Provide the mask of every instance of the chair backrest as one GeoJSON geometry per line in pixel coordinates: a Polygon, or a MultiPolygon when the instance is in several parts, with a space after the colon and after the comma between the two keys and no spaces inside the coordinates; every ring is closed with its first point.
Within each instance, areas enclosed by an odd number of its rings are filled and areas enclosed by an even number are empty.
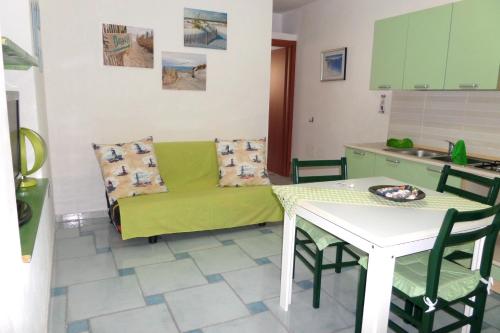
{"type": "Polygon", "coordinates": [[[487,279],[490,275],[497,236],[500,229],[500,204],[492,207],[480,210],[460,212],[453,208],[448,210],[433,248],[430,253],[428,266],[426,292],[426,296],[436,300],[438,290],[440,273],[444,252],[446,247],[462,244],[475,241],[485,237],[485,240],[482,252],[480,268],[480,276],[487,279]],[[489,225],[473,231],[461,233],[452,233],[453,227],[458,223],[471,222],[491,217],[494,216],[491,223],[489,225]]]}
{"type": "Polygon", "coordinates": [[[493,179],[488,178],[466,172],[453,169],[448,165],[444,165],[437,189],[438,192],[448,192],[474,201],[493,206],[495,204],[500,188],[500,178],[497,177],[493,179]],[[486,187],[488,191],[487,195],[485,196],[456,187],[447,184],[450,175],[486,187]]]}
{"type": "Polygon", "coordinates": [[[294,184],[302,183],[317,182],[327,181],[342,180],[346,179],[347,173],[347,164],[346,159],[347,158],[343,157],[338,160],[303,160],[299,161],[296,157],[292,161],[292,180],[294,184]],[[300,168],[319,168],[321,167],[339,167],[341,173],[334,175],[300,176],[300,168]]]}

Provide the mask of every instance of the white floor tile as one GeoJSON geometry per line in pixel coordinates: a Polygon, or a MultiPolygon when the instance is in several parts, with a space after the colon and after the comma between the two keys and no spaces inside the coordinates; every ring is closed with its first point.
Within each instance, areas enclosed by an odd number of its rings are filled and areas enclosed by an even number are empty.
{"type": "Polygon", "coordinates": [[[238,318],[249,315],[249,312],[230,288],[223,282],[173,292],[165,294],[165,298],[181,331],[188,331],[238,318]]]}
{"type": "Polygon", "coordinates": [[[73,238],[58,239],[55,245],[55,257],[57,260],[62,259],[73,258],[94,255],[96,254],[96,250],[93,236],[87,236],[83,237],[73,238]]]}
{"type": "Polygon", "coordinates": [[[191,257],[195,260],[196,264],[200,267],[201,271],[206,275],[225,272],[250,267],[258,265],[236,245],[231,245],[229,246],[225,246],[199,251],[190,252],[191,257]]]}
{"type": "Polygon", "coordinates": [[[55,237],[56,239],[73,238],[79,237],[80,233],[78,228],[57,228],[55,232],[55,237]]]}
{"type": "Polygon", "coordinates": [[[288,312],[283,311],[279,305],[279,298],[268,300],[264,302],[268,307],[291,332],[298,333],[308,333],[312,332],[319,333],[328,333],[335,332],[354,325],[354,315],[345,309],[325,293],[321,293],[321,304],[319,309],[312,308],[312,288],[305,291],[293,294],[292,298],[292,302],[289,308],[288,312]]]}
{"type": "Polygon", "coordinates": [[[202,285],[208,283],[206,279],[199,270],[191,259],[187,259],[171,262],[137,267],[135,270],[144,294],[146,296],[158,294],[179,289],[202,285]]]}
{"type": "Polygon", "coordinates": [[[270,264],[260,266],[222,274],[224,278],[232,288],[242,299],[246,303],[251,303],[279,296],[280,290],[280,271],[275,265],[270,264]]]}
{"type": "Polygon", "coordinates": [[[70,286],[68,289],[68,322],[85,319],[97,316],[138,307],[146,305],[135,275],[131,275],[92,282],[70,286]]]}
{"type": "Polygon", "coordinates": [[[248,317],[239,319],[218,325],[205,328],[203,328],[203,333],[236,333],[234,332],[243,333],[287,333],[287,330],[282,326],[278,320],[274,318],[270,312],[264,312],[248,317]]]}
{"type": "Polygon", "coordinates": [[[52,297],[51,300],[49,318],[49,333],[66,333],[66,305],[67,299],[66,295],[60,295],[62,296],[52,297]]]}
{"type": "Polygon", "coordinates": [[[351,268],[344,268],[340,274],[334,273],[322,277],[322,290],[331,296],[349,310],[355,313],[356,309],[356,299],[358,287],[359,273],[359,268],[349,267],[351,268]]]}
{"type": "Polygon", "coordinates": [[[118,274],[111,252],[85,257],[66,259],[57,261],[55,265],[56,272],[55,279],[55,287],[69,286],[69,285],[103,279],[107,278],[116,277],[118,274]]]}
{"type": "Polygon", "coordinates": [[[91,319],[90,324],[93,333],[145,333],[173,333],[178,331],[165,304],[159,304],[118,313],[91,319]]]}
{"type": "Polygon", "coordinates": [[[255,237],[240,239],[235,240],[236,245],[237,244],[247,253],[253,258],[259,258],[266,257],[274,255],[281,253],[282,245],[282,238],[273,233],[265,234],[255,237]]]}
{"type": "Polygon", "coordinates": [[[160,243],[125,247],[112,249],[118,269],[133,267],[170,261],[174,260],[175,258],[168,247],[164,242],[158,242],[160,243]]]}
{"type": "Polygon", "coordinates": [[[197,232],[197,233],[182,234],[169,236],[167,239],[167,243],[169,247],[173,253],[180,253],[217,247],[222,245],[216,238],[209,234],[205,233],[201,233],[197,232]]]}

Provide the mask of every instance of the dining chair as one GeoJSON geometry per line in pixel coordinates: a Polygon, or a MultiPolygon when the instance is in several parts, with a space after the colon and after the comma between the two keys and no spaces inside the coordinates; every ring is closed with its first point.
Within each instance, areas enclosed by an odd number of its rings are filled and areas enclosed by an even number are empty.
{"type": "MultiPolygon", "coordinates": [[[[490,276],[495,244],[500,227],[500,204],[495,206],[481,210],[460,212],[453,208],[447,211],[435,243],[432,250],[402,257],[396,259],[393,284],[393,294],[405,301],[405,309],[401,308],[398,304],[391,303],[390,308],[392,313],[417,328],[419,333],[436,332],[450,332],[466,325],[471,325],[471,333],[479,333],[481,330],[487,296],[494,280],[490,276]],[[475,241],[484,237],[485,239],[481,255],[481,262],[478,270],[473,270],[444,259],[444,252],[447,247],[475,241]],[[452,230],[456,224],[470,222],[488,218],[494,216],[492,222],[487,226],[473,231],[453,234],[452,230]],[[443,311],[452,316],[455,321],[437,330],[433,330],[435,316],[438,311],[443,311]],[[457,304],[469,305],[473,310],[471,316],[467,316],[456,309],[457,304]],[[409,301],[416,311],[407,312],[406,305],[409,301]]],[[[368,257],[364,257],[359,260],[361,268],[358,292],[355,333],[361,332],[368,257]]],[[[408,332],[404,327],[390,319],[388,325],[393,330],[397,332],[408,332]]]]}
{"type": "MultiPolygon", "coordinates": [[[[357,265],[360,255],[359,251],[354,247],[350,246],[344,241],[336,237],[302,218],[297,216],[296,222],[294,260],[294,274],[295,272],[295,259],[298,257],[309,270],[313,272],[313,308],[319,308],[320,303],[321,283],[322,271],[330,269],[334,269],[336,273],[340,273],[343,266],[344,267],[357,265]],[[328,247],[336,247],[336,258],[334,263],[324,264],[324,250],[328,247]],[[356,259],[347,261],[342,261],[344,251],[356,259]],[[302,254],[299,249],[303,250],[302,254]]],[[[292,161],[292,180],[294,184],[316,182],[340,180],[346,179],[347,173],[347,164],[344,156],[339,160],[303,160],[299,161],[296,157],[292,161]],[[302,176],[300,173],[303,168],[328,168],[329,170],[333,168],[340,169],[338,174],[302,176]]]]}
{"type": "MultiPolygon", "coordinates": [[[[474,201],[493,206],[497,199],[500,187],[500,178],[498,177],[492,179],[450,168],[450,165],[445,165],[442,170],[442,173],[436,191],[450,193],[474,201]],[[480,187],[483,187],[486,192],[485,196],[462,188],[454,186],[449,184],[450,177],[456,177],[461,180],[470,182],[480,187]]],[[[474,243],[469,243],[446,249],[445,256],[447,259],[466,266],[470,264],[474,247],[474,243]]]]}

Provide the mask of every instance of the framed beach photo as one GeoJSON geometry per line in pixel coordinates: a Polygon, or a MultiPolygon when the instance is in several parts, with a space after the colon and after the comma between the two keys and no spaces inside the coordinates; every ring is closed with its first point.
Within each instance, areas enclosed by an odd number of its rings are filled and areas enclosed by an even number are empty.
{"type": "Polygon", "coordinates": [[[329,50],[321,52],[321,81],[344,80],[346,79],[346,68],[347,52],[347,48],[345,47],[343,48],[329,50]]]}

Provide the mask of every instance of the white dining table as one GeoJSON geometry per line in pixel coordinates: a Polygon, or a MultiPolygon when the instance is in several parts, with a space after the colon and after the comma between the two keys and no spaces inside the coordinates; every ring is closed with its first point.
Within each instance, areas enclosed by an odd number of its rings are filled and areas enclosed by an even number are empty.
{"type": "MultiPolygon", "coordinates": [[[[363,205],[301,200],[295,206],[294,214],[285,214],[283,244],[280,301],[281,308],[287,311],[292,301],[292,280],[295,234],[295,219],[299,216],[367,253],[369,258],[362,329],[362,333],[387,332],[395,262],[395,258],[431,249],[439,232],[446,210],[389,206],[363,205]]],[[[376,185],[402,185],[401,181],[384,177],[372,177],[329,182],[299,184],[293,186],[301,186],[338,189],[342,188],[354,191],[368,191],[369,187],[376,185]]],[[[462,223],[454,228],[453,232],[463,232],[473,230],[487,225],[488,221],[483,220],[470,223],[462,223]]],[[[484,240],[476,241],[472,269],[478,268],[480,263],[480,254],[484,240]]],[[[446,196],[450,195],[422,188],[427,195],[446,196]]],[[[470,307],[466,313],[471,311],[470,307]]]]}

